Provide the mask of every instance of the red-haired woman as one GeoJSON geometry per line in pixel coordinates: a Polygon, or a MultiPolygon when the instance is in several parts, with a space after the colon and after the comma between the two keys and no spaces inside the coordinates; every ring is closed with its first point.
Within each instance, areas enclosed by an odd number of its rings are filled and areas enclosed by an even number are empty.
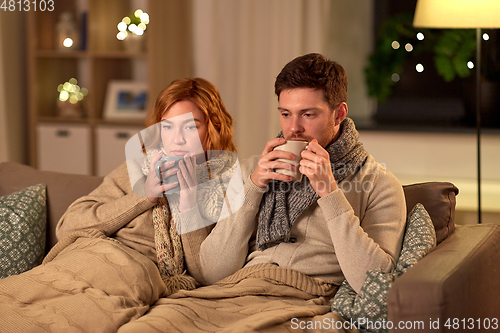
{"type": "Polygon", "coordinates": [[[96,229],[148,257],[156,263],[166,287],[165,295],[180,289],[194,288],[196,281],[204,282],[199,267],[199,244],[184,250],[180,239],[187,233],[201,229],[201,238],[208,234],[221,213],[224,204],[225,188],[223,184],[227,184],[237,168],[236,148],[233,142],[232,118],[226,110],[216,87],[206,80],[200,78],[175,80],[158,95],[154,108],[146,118],[147,129],[142,131],[141,143],[146,155],[142,164],[138,168],[141,178],[137,181],[128,176],[134,164],[129,160],[110,173],[99,187],[87,196],[79,199],[72,204],[59,222],[56,231],[58,240],[76,231],[96,229]],[[175,167],[167,162],[162,165],[163,172],[159,179],[154,167],[161,156],[178,156],[183,158],[175,167]],[[180,194],[165,196],[164,192],[180,186],[180,194]],[[179,182],[164,183],[163,180],[176,174],[179,182]],[[185,274],[185,264],[191,277],[185,274]]]}
{"type": "Polygon", "coordinates": [[[199,250],[201,244],[228,206],[225,186],[238,169],[235,146],[232,141],[232,118],[227,112],[215,86],[203,79],[196,78],[175,81],[159,94],[155,107],[148,116],[147,123],[149,127],[137,135],[137,142],[132,142],[132,155],[139,159],[128,159],[105,177],[101,185],[89,194],[77,200],[71,205],[58,223],[56,233],[59,241],[47,255],[42,264],[29,271],[0,280],[0,313],[9,320],[0,321],[0,331],[18,331],[21,327],[26,331],[55,331],[116,332],[120,326],[143,315],[155,301],[180,289],[192,289],[204,282],[200,267],[199,250]],[[153,167],[162,155],[179,156],[183,159],[179,167],[163,165],[164,171],[160,178],[176,173],[179,179],[180,193],[172,195],[163,194],[177,185],[160,181],[153,167]],[[149,141],[140,143],[139,137],[149,141]],[[217,155],[214,151],[226,151],[217,155]]]}

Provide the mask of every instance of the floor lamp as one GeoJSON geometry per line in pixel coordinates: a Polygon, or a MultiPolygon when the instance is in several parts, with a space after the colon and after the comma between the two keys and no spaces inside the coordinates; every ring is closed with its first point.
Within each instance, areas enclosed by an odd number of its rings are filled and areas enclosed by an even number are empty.
{"type": "Polygon", "coordinates": [[[478,207],[478,223],[481,223],[481,147],[480,143],[481,137],[481,86],[480,82],[481,62],[481,28],[500,28],[500,0],[418,0],[416,7],[413,24],[415,27],[438,28],[454,28],[467,29],[472,28],[476,29],[476,41],[477,45],[476,58],[476,122],[477,144],[477,163],[478,207]]]}

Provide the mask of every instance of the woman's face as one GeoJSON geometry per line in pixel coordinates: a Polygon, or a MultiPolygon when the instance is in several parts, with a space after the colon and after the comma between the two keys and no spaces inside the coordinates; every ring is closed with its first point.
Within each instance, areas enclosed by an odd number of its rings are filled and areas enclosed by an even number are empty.
{"type": "Polygon", "coordinates": [[[199,154],[206,151],[207,131],[208,133],[207,122],[204,113],[192,102],[188,100],[185,100],[174,103],[161,118],[161,137],[163,145],[168,156],[183,156],[189,153],[199,154]]]}

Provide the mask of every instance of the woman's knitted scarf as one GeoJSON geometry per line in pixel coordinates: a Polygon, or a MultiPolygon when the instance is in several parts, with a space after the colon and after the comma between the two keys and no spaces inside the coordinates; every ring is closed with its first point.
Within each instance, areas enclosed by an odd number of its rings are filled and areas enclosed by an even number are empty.
{"type": "MultiPolygon", "coordinates": [[[[316,201],[319,197],[312,187],[308,178],[304,175],[301,181],[286,182],[273,180],[269,184],[266,192],[261,202],[258,218],[258,225],[256,239],[258,249],[262,251],[267,248],[280,243],[289,241],[293,224],[301,213],[309,207],[312,203],[316,201]]],[[[359,134],[356,129],[353,121],[349,118],[345,118],[341,124],[339,130],[341,134],[337,140],[331,143],[325,148],[329,153],[332,170],[336,181],[338,183],[345,179],[348,175],[355,174],[364,163],[368,155],[363,146],[358,140],[359,134]]],[[[283,137],[282,131],[277,137],[283,137]]]]}
{"type": "MultiPolygon", "coordinates": [[[[153,209],[153,223],[155,234],[155,246],[157,254],[158,266],[162,279],[167,287],[163,296],[167,296],[181,289],[189,290],[196,288],[197,283],[193,277],[187,275],[184,265],[184,254],[180,236],[177,230],[175,222],[179,220],[179,194],[159,198],[153,209]]],[[[199,211],[204,218],[213,223],[217,222],[223,206],[226,188],[224,184],[228,184],[229,180],[236,169],[237,159],[235,154],[228,152],[222,152],[215,157],[197,166],[197,202],[199,211]],[[221,177],[220,181],[215,182],[207,182],[216,177],[221,177]],[[221,185],[223,186],[214,186],[214,184],[221,185]]],[[[152,158],[160,149],[152,149],[145,155],[145,162],[142,167],[143,174],[147,176],[152,158]]]]}

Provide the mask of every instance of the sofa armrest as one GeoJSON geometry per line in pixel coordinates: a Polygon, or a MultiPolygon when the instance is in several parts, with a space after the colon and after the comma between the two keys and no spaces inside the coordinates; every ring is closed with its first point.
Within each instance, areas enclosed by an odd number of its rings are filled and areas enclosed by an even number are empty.
{"type": "MultiPolygon", "coordinates": [[[[449,331],[464,331],[463,325],[469,325],[468,319],[473,317],[474,332],[481,331],[478,327],[480,323],[483,329],[483,321],[495,318],[500,321],[499,311],[500,307],[500,225],[465,225],[456,227],[456,231],[430,253],[394,282],[388,294],[388,320],[392,322],[395,328],[400,322],[420,322],[425,327],[424,331],[440,332],[449,331]],[[448,319],[459,322],[460,329],[445,326],[448,319]],[[432,320],[435,326],[439,319],[439,329],[429,326],[432,320]]],[[[412,330],[422,332],[422,328],[412,330]]]]}

